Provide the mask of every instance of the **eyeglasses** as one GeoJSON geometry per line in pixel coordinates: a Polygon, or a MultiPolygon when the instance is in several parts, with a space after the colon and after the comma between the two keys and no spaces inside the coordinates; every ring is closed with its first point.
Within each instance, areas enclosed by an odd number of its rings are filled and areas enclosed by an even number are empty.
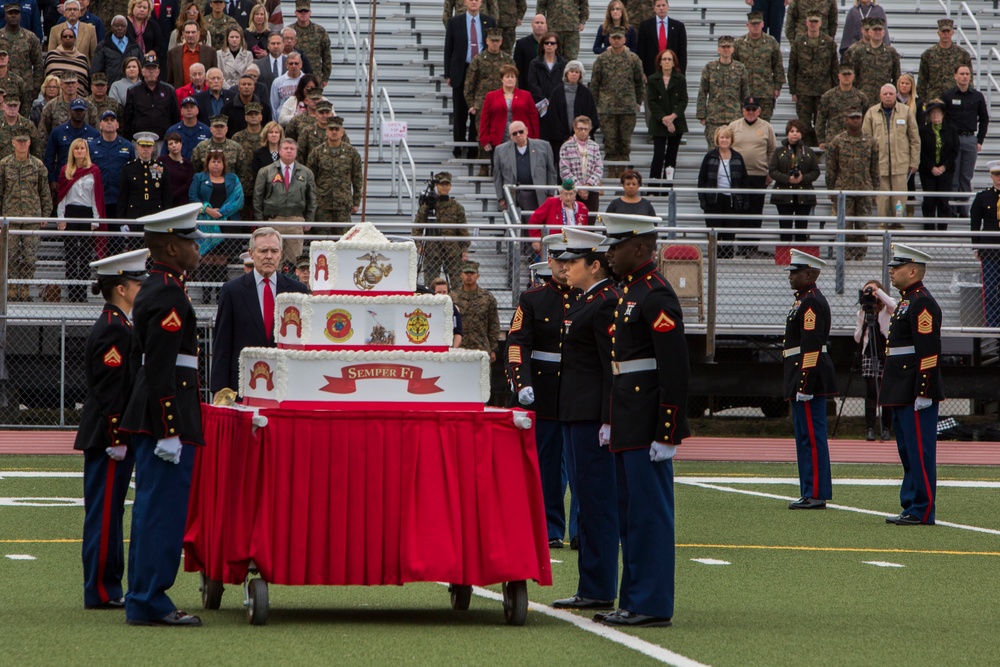
{"type": "Polygon", "coordinates": [[[547,42],[543,42],[543,45],[546,46],[557,46],[558,44],[559,43],[554,41],[551,41],[547,42]]]}
{"type": "Polygon", "coordinates": [[[525,134],[526,130],[517,130],[515,131],[511,131],[511,136],[518,136],[524,134],[525,134]]]}

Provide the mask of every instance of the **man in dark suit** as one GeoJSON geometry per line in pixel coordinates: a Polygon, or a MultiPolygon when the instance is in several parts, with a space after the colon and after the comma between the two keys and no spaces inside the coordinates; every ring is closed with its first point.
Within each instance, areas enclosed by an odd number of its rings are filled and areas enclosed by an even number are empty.
{"type": "Polygon", "coordinates": [[[530,62],[539,54],[539,43],[548,30],[546,17],[542,14],[536,14],[532,20],[532,33],[516,41],[513,52],[513,59],[519,73],[518,88],[528,90],[528,71],[530,62]]]}
{"type": "Polygon", "coordinates": [[[184,25],[183,34],[183,43],[176,46],[169,50],[167,56],[167,66],[166,77],[167,83],[177,88],[187,85],[190,81],[189,69],[184,67],[184,57],[185,53],[191,52],[196,54],[198,62],[205,66],[206,72],[210,69],[217,67],[217,50],[199,43],[200,28],[197,22],[191,21],[184,25]]]}
{"type": "Polygon", "coordinates": [[[669,5],[667,0],[655,0],[653,7],[655,16],[640,23],[638,29],[638,41],[637,54],[642,62],[644,74],[648,77],[654,72],[656,55],[662,50],[667,49],[674,51],[677,56],[677,64],[682,72],[686,70],[687,58],[687,40],[686,29],[683,23],[677,20],[668,18],[669,5]]]}
{"type": "Polygon", "coordinates": [[[250,238],[249,253],[254,262],[254,269],[223,285],[220,292],[213,345],[213,361],[210,387],[213,394],[227,387],[238,391],[239,357],[244,347],[274,347],[274,296],[286,292],[308,293],[306,286],[278,272],[282,253],[282,241],[279,233],[272,227],[262,227],[255,230],[250,238]]]}
{"type": "Polygon", "coordinates": [[[271,85],[276,78],[286,72],[285,59],[283,52],[283,44],[281,34],[277,32],[272,32],[269,37],[267,46],[269,54],[254,61],[260,71],[260,75],[258,81],[267,87],[268,95],[268,100],[271,85]]]}
{"type": "MultiPolygon", "coordinates": [[[[446,83],[453,88],[453,138],[455,142],[477,141],[477,130],[469,115],[469,109],[464,94],[465,73],[470,62],[485,46],[486,30],[495,26],[497,22],[491,17],[479,14],[482,0],[464,0],[466,12],[450,18],[446,28],[444,58],[444,75],[446,83]]],[[[478,153],[477,149],[471,148],[467,154],[473,159],[478,153]]],[[[453,153],[458,158],[461,153],[461,148],[456,146],[453,153]]]]}
{"type": "MultiPolygon", "coordinates": [[[[171,33],[176,29],[176,25],[180,12],[180,4],[179,0],[159,0],[159,2],[150,2],[150,19],[155,21],[159,25],[163,41],[164,48],[169,40],[171,33]]],[[[202,14],[207,15],[211,11],[207,11],[202,14]]]]}
{"type": "Polygon", "coordinates": [[[223,88],[223,74],[219,68],[211,68],[206,75],[206,89],[195,96],[199,111],[199,121],[208,125],[212,117],[221,115],[222,109],[236,97],[236,91],[223,88]]]}
{"type": "MultiPolygon", "coordinates": [[[[509,130],[512,141],[503,143],[495,149],[493,175],[496,194],[500,210],[504,210],[506,206],[503,190],[504,185],[549,185],[554,187],[557,183],[557,175],[550,145],[546,140],[528,139],[525,123],[515,120],[510,126],[509,130]]],[[[552,190],[517,190],[517,205],[524,210],[535,210],[552,194],[552,190]]]]}

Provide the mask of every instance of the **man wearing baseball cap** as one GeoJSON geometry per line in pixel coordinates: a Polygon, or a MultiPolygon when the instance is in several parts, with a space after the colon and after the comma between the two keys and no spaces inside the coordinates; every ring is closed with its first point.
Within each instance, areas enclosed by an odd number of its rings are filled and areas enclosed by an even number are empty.
{"type": "MultiPolygon", "coordinates": [[[[761,190],[759,194],[749,194],[749,205],[748,216],[762,216],[765,198],[764,191],[770,183],[769,170],[770,157],[776,146],[776,138],[772,125],[760,117],[760,102],[757,96],[748,96],[743,99],[742,110],[743,117],[730,123],[729,127],[734,133],[732,150],[743,156],[747,174],[747,187],[761,190]]],[[[757,245],[748,245],[737,248],[737,254],[752,258],[759,258],[768,256],[759,252],[757,245]]],[[[742,218],[742,226],[746,228],[762,228],[762,218],[742,218]]]]}
{"type": "Polygon", "coordinates": [[[174,88],[160,80],[160,67],[156,55],[145,55],[141,63],[141,82],[127,91],[124,112],[124,136],[134,138],[138,132],[150,132],[162,137],[169,127],[180,120],[179,110],[177,106],[174,88]]]}
{"type": "Polygon", "coordinates": [[[37,128],[24,116],[20,114],[21,102],[17,97],[12,97],[3,96],[2,101],[3,118],[0,122],[0,158],[13,154],[14,150],[12,140],[16,134],[27,133],[31,140],[31,154],[41,160],[46,142],[41,139],[37,128]]]}
{"type": "MultiPolygon", "coordinates": [[[[123,169],[136,155],[133,145],[118,134],[119,121],[116,112],[108,109],[101,114],[99,125],[100,137],[90,143],[91,161],[100,169],[104,191],[105,210],[108,218],[118,218],[118,207],[119,183],[123,169]]],[[[113,225],[111,231],[117,231],[119,226],[113,225]]],[[[112,251],[117,252],[125,246],[112,251]]]]}

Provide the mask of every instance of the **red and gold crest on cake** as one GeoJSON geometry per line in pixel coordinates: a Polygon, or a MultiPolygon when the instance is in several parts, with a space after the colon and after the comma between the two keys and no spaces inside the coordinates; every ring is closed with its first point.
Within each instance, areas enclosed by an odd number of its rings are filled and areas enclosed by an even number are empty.
{"type": "Polygon", "coordinates": [[[403,313],[407,320],[405,331],[407,338],[411,343],[418,344],[422,344],[428,339],[430,332],[429,319],[432,314],[424,312],[418,308],[411,313],[403,313]]]}
{"type": "Polygon", "coordinates": [[[324,254],[320,254],[317,256],[313,279],[315,280],[319,280],[319,276],[322,271],[323,274],[323,280],[328,281],[329,279],[329,268],[327,256],[324,254]]]}
{"type": "Polygon", "coordinates": [[[288,329],[295,326],[296,332],[296,337],[300,339],[302,335],[301,328],[301,314],[298,308],[294,306],[287,306],[282,314],[281,319],[280,335],[284,336],[288,335],[288,329]]]}
{"type": "Polygon", "coordinates": [[[341,309],[335,309],[327,313],[326,317],[327,321],[324,333],[329,340],[336,343],[343,343],[350,339],[354,334],[351,323],[351,312],[341,309]]]}
{"type": "Polygon", "coordinates": [[[250,389],[255,389],[259,381],[264,380],[266,391],[273,391],[274,387],[273,372],[266,361],[261,360],[254,363],[251,369],[249,383],[250,389]]]}

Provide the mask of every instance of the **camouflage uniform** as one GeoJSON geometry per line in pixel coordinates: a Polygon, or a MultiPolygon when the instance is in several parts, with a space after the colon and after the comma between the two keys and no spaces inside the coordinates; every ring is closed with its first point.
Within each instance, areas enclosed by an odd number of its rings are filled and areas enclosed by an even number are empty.
{"type": "MultiPolygon", "coordinates": [[[[39,131],[46,140],[54,128],[69,121],[69,103],[65,102],[61,95],[46,104],[42,111],[39,123],[39,131]]],[[[98,117],[97,110],[93,103],[84,98],[87,106],[85,122],[94,127],[98,127],[98,117]]]]}
{"type": "MultiPolygon", "coordinates": [[[[337,147],[333,147],[328,144],[317,147],[310,152],[307,165],[314,174],[316,181],[316,199],[318,203],[316,218],[317,224],[321,222],[351,223],[352,208],[360,206],[362,185],[362,161],[357,149],[343,142],[337,147]]],[[[314,233],[327,235],[336,233],[335,228],[313,228],[314,233]]]]}
{"type": "MultiPolygon", "coordinates": [[[[645,87],[641,61],[638,56],[626,48],[618,55],[610,49],[597,56],[594,62],[591,81],[591,91],[596,102],[604,140],[605,160],[614,161],[629,160],[632,134],[635,128],[638,105],[644,103],[645,87]]],[[[608,173],[620,172],[619,167],[608,173]]]]}
{"type": "Polygon", "coordinates": [[[579,53],[580,39],[579,27],[589,21],[589,5],[588,0],[538,0],[535,11],[546,16],[549,31],[558,33],[562,55],[568,60],[577,59],[579,53]]]}
{"type": "Polygon", "coordinates": [[[770,122],[773,114],[775,102],[775,91],[779,91],[786,81],[780,46],[775,38],[767,34],[762,34],[761,38],[755,40],[748,35],[743,35],[735,40],[733,59],[740,62],[746,67],[749,87],[749,94],[760,98],[761,118],[770,122]]]}
{"type": "MultiPolygon", "coordinates": [[[[868,46],[864,41],[859,40],[850,46],[843,54],[841,58],[841,64],[852,64],[855,58],[862,50],[868,46]]],[[[856,79],[855,84],[856,86],[856,79]]]]}
{"type": "Polygon", "coordinates": [[[652,0],[626,0],[624,2],[630,26],[634,26],[637,28],[640,23],[645,20],[654,17],[655,13],[652,6],[653,4],[652,0]]]}
{"type": "Polygon", "coordinates": [[[210,13],[203,17],[206,32],[210,36],[212,45],[226,45],[226,34],[231,26],[240,27],[238,22],[230,16],[224,14],[219,18],[214,18],[210,13]]]}
{"type": "Polygon", "coordinates": [[[292,118],[292,119],[285,128],[285,137],[298,141],[302,132],[307,129],[309,125],[314,125],[316,122],[316,117],[310,114],[306,111],[303,111],[292,118]]]}
{"type": "MultiPolygon", "coordinates": [[[[460,274],[460,267],[463,253],[468,249],[470,244],[468,240],[424,242],[422,250],[424,284],[428,284],[442,273],[446,275],[452,290],[458,290],[462,284],[460,274]]],[[[436,207],[436,218],[433,222],[441,224],[453,224],[453,228],[436,228],[427,230],[427,236],[446,236],[467,239],[470,235],[468,231],[465,208],[457,201],[450,197],[445,201],[439,201],[436,207]]],[[[423,236],[424,232],[422,226],[428,223],[427,204],[421,204],[416,215],[412,232],[413,237],[423,236]]]]}
{"type": "Polygon", "coordinates": [[[0,48],[5,48],[10,56],[9,69],[21,77],[27,87],[31,97],[27,105],[22,103],[21,114],[27,116],[30,110],[30,103],[39,93],[44,76],[44,69],[41,44],[35,34],[22,28],[16,33],[11,33],[4,28],[0,32],[0,48]]]}
{"type": "Polygon", "coordinates": [[[17,121],[12,125],[8,124],[4,119],[0,117],[0,159],[14,154],[14,148],[12,143],[13,137],[23,133],[27,133],[31,140],[30,153],[36,157],[42,159],[47,139],[42,139],[37,128],[27,119],[19,115],[17,121]]]}
{"type": "Polygon", "coordinates": [[[789,92],[796,97],[796,112],[798,119],[806,125],[805,141],[812,146],[817,145],[815,128],[819,104],[822,95],[838,84],[839,63],[836,44],[832,37],[822,34],[815,38],[811,38],[804,34],[799,36],[792,42],[788,72],[789,92]]]}
{"type": "Polygon", "coordinates": [[[451,295],[462,316],[462,341],[460,346],[462,349],[479,350],[489,353],[494,353],[497,347],[500,331],[497,303],[494,297],[489,291],[477,286],[475,290],[467,291],[463,288],[456,288],[451,291],[451,295]]]}
{"type": "MultiPolygon", "coordinates": [[[[13,154],[0,160],[0,210],[4,216],[40,217],[53,209],[47,169],[41,160],[31,155],[24,161],[19,161],[13,154]]],[[[39,236],[25,236],[10,234],[6,248],[0,248],[7,258],[7,275],[11,280],[31,280],[34,276],[37,251],[40,240],[39,236]]],[[[29,285],[8,286],[9,299],[30,301],[29,285]]],[[[11,230],[36,230],[41,227],[39,223],[11,223],[11,230]]]]}
{"type": "Polygon", "coordinates": [[[232,141],[240,145],[242,150],[242,169],[237,174],[241,182],[245,196],[245,202],[243,220],[252,220],[252,194],[254,186],[254,180],[251,171],[252,157],[254,152],[261,147],[260,131],[253,132],[247,128],[236,133],[231,137],[232,141]]]}
{"type": "Polygon", "coordinates": [[[714,148],[714,134],[717,128],[742,117],[742,101],[749,93],[749,85],[747,72],[744,64],[734,61],[727,65],[718,60],[707,62],[701,76],[696,111],[696,119],[705,121],[705,135],[709,148],[714,148]]]}
{"type": "Polygon", "coordinates": [[[242,145],[230,139],[226,139],[223,143],[216,143],[213,138],[209,138],[199,143],[192,152],[191,162],[196,173],[204,170],[206,158],[209,150],[221,150],[224,154],[226,159],[227,171],[239,175],[244,168],[245,159],[242,145]]]}
{"type": "MultiPolygon", "coordinates": [[[[464,0],[444,0],[442,18],[442,22],[447,26],[448,20],[453,16],[461,15],[465,14],[464,0]]],[[[481,15],[486,15],[497,20],[499,12],[498,0],[484,0],[481,7],[481,15]]]]}
{"type": "MultiPolygon", "coordinates": [[[[854,190],[877,190],[879,186],[879,161],[878,146],[874,138],[864,133],[856,137],[851,137],[846,131],[839,134],[829,141],[826,152],[826,181],[827,189],[854,190]]],[[[872,214],[872,196],[846,196],[845,201],[845,216],[860,218],[856,220],[848,220],[845,225],[849,229],[867,229],[868,225],[864,219],[872,214]]],[[[847,248],[847,257],[851,259],[862,259],[865,255],[865,247],[861,245],[847,248]]],[[[862,235],[846,235],[847,243],[863,244],[867,238],[862,235]]],[[[831,195],[832,200],[836,209],[836,196],[831,195]]]]}
{"type": "Polygon", "coordinates": [[[879,101],[881,87],[888,82],[895,85],[901,74],[900,57],[896,49],[883,43],[878,47],[867,46],[855,51],[852,61],[848,61],[854,68],[856,75],[855,86],[864,93],[869,100],[873,100],[873,104],[879,101]]]}
{"type": "MultiPolygon", "coordinates": [[[[317,122],[306,124],[305,128],[300,128],[298,142],[298,155],[297,159],[301,162],[306,163],[313,151],[327,143],[327,134],[326,127],[322,126],[317,122]]],[[[343,139],[345,144],[351,143],[343,139]]]]}
{"type": "Polygon", "coordinates": [[[98,120],[105,111],[110,110],[114,112],[119,120],[120,122],[123,118],[123,110],[121,104],[116,100],[107,96],[101,102],[94,99],[93,95],[86,97],[86,101],[93,105],[97,112],[97,116],[98,120]]]}
{"type": "Polygon", "coordinates": [[[512,54],[516,40],[516,29],[518,21],[522,20],[527,11],[527,0],[496,0],[498,15],[490,15],[497,20],[497,25],[502,31],[503,37],[502,50],[508,54],[512,54]]]}
{"type": "MultiPolygon", "coordinates": [[[[89,6],[88,11],[93,14],[97,15],[101,20],[107,31],[110,32],[110,27],[114,16],[119,15],[128,17],[128,0],[92,0],[89,6]]],[[[163,35],[165,41],[169,39],[169,35],[163,35]]]]}
{"type": "Polygon", "coordinates": [[[832,38],[836,36],[838,23],[838,4],[836,0],[793,0],[787,7],[785,19],[785,34],[787,39],[791,44],[799,36],[804,35],[806,31],[805,23],[806,17],[815,13],[823,18],[819,32],[832,38]]]}
{"type": "Polygon", "coordinates": [[[933,99],[940,98],[943,93],[955,87],[954,74],[954,69],[960,65],[969,66],[972,72],[971,56],[965,49],[953,43],[950,48],[945,49],[936,44],[925,51],[921,56],[917,81],[917,96],[925,103],[933,99]]]}
{"type": "Polygon", "coordinates": [[[302,27],[295,23],[291,24],[297,35],[297,41],[296,48],[308,57],[313,67],[314,73],[320,79],[321,85],[329,80],[332,71],[331,50],[330,39],[326,29],[318,24],[311,21],[308,26],[302,27]]]}
{"type": "Polygon", "coordinates": [[[23,78],[14,72],[8,66],[8,73],[5,77],[0,77],[0,89],[5,90],[5,99],[11,99],[15,97],[20,100],[20,114],[26,117],[30,111],[31,105],[34,100],[23,78]]]}
{"type": "Polygon", "coordinates": [[[868,109],[872,104],[864,93],[853,87],[848,91],[842,91],[839,85],[822,95],[819,103],[816,126],[817,144],[824,144],[840,133],[846,130],[843,110],[852,107],[864,110],[868,109]]]}

